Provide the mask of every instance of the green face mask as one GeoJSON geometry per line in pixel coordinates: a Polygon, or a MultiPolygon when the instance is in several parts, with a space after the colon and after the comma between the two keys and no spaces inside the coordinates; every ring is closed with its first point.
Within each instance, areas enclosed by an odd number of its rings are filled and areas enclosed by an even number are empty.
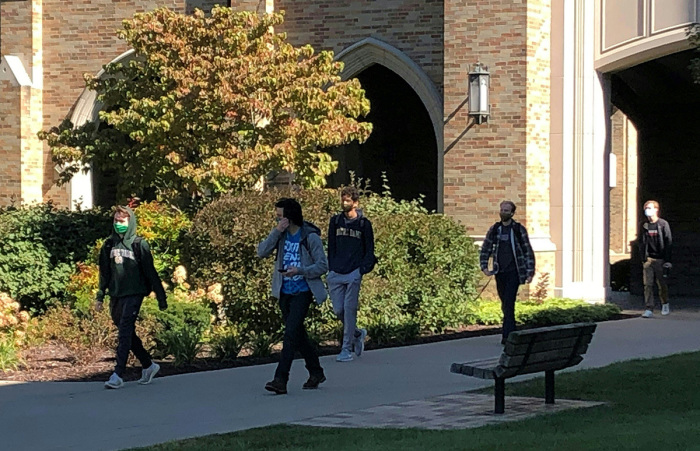
{"type": "Polygon", "coordinates": [[[118,223],[114,223],[114,227],[115,231],[119,234],[124,234],[128,229],[128,225],[126,225],[118,223]]]}

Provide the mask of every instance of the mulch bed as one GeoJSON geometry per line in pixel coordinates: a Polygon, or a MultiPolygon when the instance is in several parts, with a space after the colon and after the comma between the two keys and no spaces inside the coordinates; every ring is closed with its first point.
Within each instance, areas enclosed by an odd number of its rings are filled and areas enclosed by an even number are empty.
{"type": "MultiPolygon", "coordinates": [[[[0,372],[0,380],[8,381],[77,382],[106,381],[114,369],[114,350],[101,350],[77,360],[71,351],[63,346],[55,343],[47,343],[40,346],[29,348],[23,352],[22,357],[24,364],[21,369],[14,371],[0,372]]],[[[277,362],[279,357],[277,352],[267,357],[242,356],[230,361],[222,361],[216,358],[206,357],[199,358],[191,364],[178,366],[169,360],[157,360],[161,367],[159,376],[167,376],[271,363],[277,362]]],[[[423,336],[411,341],[377,345],[369,341],[366,345],[366,350],[414,345],[481,336],[501,334],[501,326],[470,326],[465,328],[438,335],[423,336]]],[[[137,380],[140,376],[140,365],[131,361],[124,376],[125,381],[137,380]]],[[[320,346],[319,355],[334,355],[340,351],[339,346],[320,346]]],[[[639,316],[637,314],[622,313],[612,320],[626,319],[639,316]]]]}

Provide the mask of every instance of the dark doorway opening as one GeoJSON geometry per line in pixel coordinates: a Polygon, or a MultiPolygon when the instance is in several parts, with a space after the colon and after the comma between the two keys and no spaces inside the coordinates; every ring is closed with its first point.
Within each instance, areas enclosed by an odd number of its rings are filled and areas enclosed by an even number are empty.
{"type": "Polygon", "coordinates": [[[357,75],[371,103],[371,111],[366,119],[373,124],[373,131],[369,139],[363,144],[354,143],[331,150],[331,154],[339,163],[339,170],[328,178],[328,185],[333,188],[350,182],[349,171],[353,171],[356,177],[365,180],[370,179],[370,190],[377,192],[382,191],[382,173],[386,174],[393,196],[398,199],[409,200],[424,196],[424,206],[430,210],[437,209],[437,143],[430,117],[422,101],[409,84],[392,71],[380,65],[373,65],[357,75]]]}
{"type": "MultiPolygon", "coordinates": [[[[669,289],[671,296],[700,296],[700,198],[697,194],[700,190],[700,177],[698,170],[700,153],[700,85],[694,82],[689,66],[691,60],[700,56],[696,51],[684,51],[651,61],[611,74],[611,87],[612,103],[629,117],[637,129],[638,173],[637,210],[642,220],[642,206],[645,201],[652,199],[660,202],[660,216],[670,222],[673,234],[673,269],[669,278],[669,289]]],[[[630,290],[634,294],[642,294],[641,261],[633,245],[630,268],[630,290]]],[[[617,213],[611,210],[611,216],[617,213]]]]}

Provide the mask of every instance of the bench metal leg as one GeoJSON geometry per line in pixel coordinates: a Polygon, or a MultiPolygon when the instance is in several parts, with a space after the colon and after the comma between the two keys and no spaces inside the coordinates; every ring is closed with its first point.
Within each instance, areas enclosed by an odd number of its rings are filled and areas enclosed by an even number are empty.
{"type": "Polygon", "coordinates": [[[505,397],[505,378],[495,378],[495,413],[500,414],[504,413],[505,397]]]}
{"type": "Polygon", "coordinates": [[[555,387],[554,370],[546,370],[545,373],[545,404],[555,404],[555,387]]]}

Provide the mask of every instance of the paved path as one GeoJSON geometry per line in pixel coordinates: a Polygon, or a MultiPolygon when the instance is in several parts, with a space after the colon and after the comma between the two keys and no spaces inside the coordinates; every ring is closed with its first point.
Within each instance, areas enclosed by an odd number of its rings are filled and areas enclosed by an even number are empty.
{"type": "MultiPolygon", "coordinates": [[[[280,423],[288,423],[387,405],[431,398],[486,386],[490,382],[449,373],[451,362],[491,357],[500,353],[499,336],[489,336],[407,347],[368,351],[360,358],[348,363],[336,363],[332,356],[321,358],[329,380],[318,390],[301,390],[306,376],[302,361],[295,361],[287,396],[275,396],[265,391],[262,386],[273,376],[274,364],[159,378],[150,386],[140,386],[134,382],[117,391],[106,391],[100,383],[0,383],[0,449],[15,450],[105,450],[147,445],[182,438],[227,432],[280,423]]],[[[686,351],[700,350],[700,312],[675,310],[671,316],[600,323],[587,355],[579,368],[604,366],[616,361],[666,355],[686,351]]]]}

